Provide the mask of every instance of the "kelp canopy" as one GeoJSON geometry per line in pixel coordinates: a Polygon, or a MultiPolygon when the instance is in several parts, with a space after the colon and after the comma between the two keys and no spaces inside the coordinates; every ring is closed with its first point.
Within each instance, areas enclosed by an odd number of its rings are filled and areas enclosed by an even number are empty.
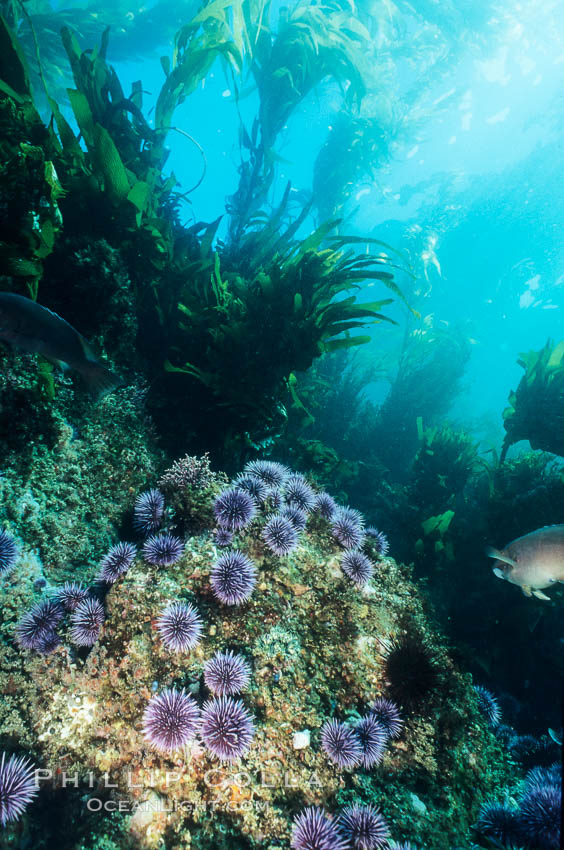
{"type": "MultiPolygon", "coordinates": [[[[129,319],[138,326],[137,353],[123,367],[143,374],[151,383],[150,400],[155,416],[181,446],[199,433],[231,454],[263,446],[284,428],[288,401],[300,406],[295,373],[307,370],[322,353],[365,343],[370,337],[353,333],[367,324],[387,320],[382,311],[391,298],[360,304],[354,294],[365,280],[378,281],[401,297],[386,248],[374,240],[334,235],[338,220],[324,222],[307,237],[308,206],[293,220],[288,213],[289,185],[276,210],[269,212],[278,134],[297,106],[320,82],[330,79],[343,85],[343,97],[350,109],[363,98],[361,51],[368,34],[352,16],[334,8],[301,3],[272,29],[268,3],[213,0],[176,34],[172,56],[161,59],[165,77],[157,102],[153,129],[144,118],[141,81],[126,95],[113,68],[107,62],[108,30],[97,48],[82,50],[70,28],[60,32],[76,86],[67,92],[79,133],[78,137],[53,97],[48,98],[55,122],[45,128],[35,110],[26,62],[14,33],[2,18],[0,29],[0,108],[5,138],[3,181],[15,190],[2,215],[13,223],[0,247],[1,273],[12,278],[6,286],[38,297],[40,302],[59,309],[68,320],[83,328],[99,292],[84,292],[76,299],[75,282],[68,272],[69,255],[76,256],[76,241],[94,239],[118,253],[129,281],[129,319]],[[174,110],[198,87],[217,59],[237,81],[253,75],[259,98],[258,114],[250,131],[240,122],[241,158],[239,188],[226,207],[231,218],[225,243],[217,239],[218,222],[181,227],[176,212],[178,197],[175,175],[165,176],[166,137],[173,128],[174,110]],[[14,229],[15,197],[32,199],[31,180],[43,208],[21,210],[14,229]],[[359,243],[372,253],[356,253],[359,243]],[[29,147],[32,135],[40,144],[29,147]]],[[[120,347],[101,327],[92,330],[110,356],[120,347]]],[[[111,293],[106,293],[105,309],[113,311],[111,293]]]]}

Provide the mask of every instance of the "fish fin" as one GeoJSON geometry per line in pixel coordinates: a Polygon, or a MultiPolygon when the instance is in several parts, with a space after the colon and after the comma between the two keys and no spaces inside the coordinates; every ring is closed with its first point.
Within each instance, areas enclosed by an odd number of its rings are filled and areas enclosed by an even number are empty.
{"type": "Polygon", "coordinates": [[[551,728],[548,728],[548,734],[551,739],[558,745],[562,746],[563,742],[562,736],[562,732],[558,732],[551,728]]]}
{"type": "Polygon", "coordinates": [[[517,566],[516,562],[510,557],[499,550],[487,545],[485,548],[485,554],[489,557],[494,558],[508,564],[513,567],[517,566]]]}
{"type": "Polygon", "coordinates": [[[532,591],[530,586],[521,586],[521,589],[524,595],[530,598],[532,597],[532,591]]]}
{"type": "Polygon", "coordinates": [[[98,359],[92,347],[88,341],[79,333],[80,342],[85,356],[88,361],[92,363],[98,363],[98,359]]]}
{"type": "Polygon", "coordinates": [[[549,601],[551,601],[549,597],[540,591],[541,590],[535,589],[537,590],[532,590],[532,592],[533,596],[540,600],[549,601]]]}
{"type": "Polygon", "coordinates": [[[45,354],[41,353],[41,356],[55,367],[59,369],[60,371],[65,372],[69,370],[70,368],[69,364],[59,359],[45,355],[45,354]]]}
{"type": "Polygon", "coordinates": [[[504,571],[499,568],[493,568],[493,572],[496,576],[497,577],[501,579],[505,579],[505,576],[503,572],[504,571]]]}
{"type": "Polygon", "coordinates": [[[123,379],[109,369],[98,362],[87,361],[89,362],[80,368],[80,372],[83,377],[96,401],[100,400],[106,395],[125,383],[123,379]]]}

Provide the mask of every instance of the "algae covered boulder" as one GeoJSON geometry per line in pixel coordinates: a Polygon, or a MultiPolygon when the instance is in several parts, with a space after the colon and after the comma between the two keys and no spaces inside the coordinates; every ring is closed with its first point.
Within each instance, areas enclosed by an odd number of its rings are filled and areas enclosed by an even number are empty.
{"type": "Polygon", "coordinates": [[[160,479],[167,496],[155,488],[137,500],[130,539],[110,548],[86,594],[66,585],[36,590],[36,564],[24,545],[20,561],[4,579],[4,593],[13,596],[3,629],[5,664],[0,727],[5,748],[30,755],[39,772],[39,794],[24,816],[5,828],[15,847],[24,834],[60,847],[241,848],[305,847],[316,829],[334,836],[334,846],[348,846],[360,817],[385,848],[395,840],[438,850],[468,845],[469,829],[484,798],[498,790],[509,775],[498,744],[480,715],[471,682],[457,671],[438,635],[431,628],[408,570],[385,555],[385,537],[364,527],[361,514],[336,504],[312,482],[273,462],[253,462],[232,482],[210,471],[208,461],[186,458],[160,479]]]}

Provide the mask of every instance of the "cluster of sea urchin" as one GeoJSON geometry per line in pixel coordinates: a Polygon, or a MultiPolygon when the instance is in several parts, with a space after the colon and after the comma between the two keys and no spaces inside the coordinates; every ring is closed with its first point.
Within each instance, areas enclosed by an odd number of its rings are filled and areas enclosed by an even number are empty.
{"type": "Polygon", "coordinates": [[[291,847],[295,850],[364,850],[387,850],[391,846],[388,842],[389,834],[388,824],[375,806],[355,803],[346,807],[335,817],[330,817],[323,809],[311,806],[301,811],[294,819],[292,830],[291,847]]]}
{"type": "Polygon", "coordinates": [[[386,745],[390,738],[397,737],[402,725],[398,710],[392,701],[376,701],[377,711],[371,711],[353,726],[334,720],[327,721],[323,726],[321,732],[322,747],[331,761],[341,768],[351,768],[361,765],[367,770],[380,763],[383,757],[386,745]],[[390,729],[394,732],[392,736],[390,729]]]}

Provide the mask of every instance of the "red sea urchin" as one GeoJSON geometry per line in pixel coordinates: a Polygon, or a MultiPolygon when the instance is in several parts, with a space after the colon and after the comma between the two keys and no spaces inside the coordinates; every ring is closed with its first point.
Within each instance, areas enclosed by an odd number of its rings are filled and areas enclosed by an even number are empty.
{"type": "Polygon", "coordinates": [[[35,781],[35,769],[28,758],[12,755],[8,758],[6,753],[2,753],[0,761],[0,821],[4,827],[8,822],[17,820],[28,805],[38,793],[35,781]]]}
{"type": "Polygon", "coordinates": [[[213,693],[221,696],[235,694],[245,689],[250,681],[251,668],[244,658],[231,652],[217,652],[204,666],[204,679],[207,686],[213,693]]]}
{"type": "Polygon", "coordinates": [[[389,684],[390,693],[395,702],[406,710],[417,711],[431,698],[436,694],[441,677],[440,669],[432,646],[419,634],[410,633],[394,639],[388,647],[384,660],[384,672],[389,684]]]}
{"type": "Polygon", "coordinates": [[[156,624],[163,643],[167,649],[176,652],[188,652],[199,643],[202,631],[203,624],[199,613],[195,607],[189,603],[172,602],[162,612],[156,624]]]}
{"type": "Polygon", "coordinates": [[[214,595],[223,603],[227,605],[239,605],[246,601],[250,598],[256,582],[256,569],[250,558],[238,550],[234,550],[224,553],[214,564],[210,578],[210,582],[214,595]]]}
{"type": "Polygon", "coordinates": [[[377,808],[371,805],[363,805],[355,804],[345,808],[339,816],[338,823],[345,838],[354,850],[380,850],[388,847],[389,830],[387,824],[377,808]]]}
{"type": "Polygon", "coordinates": [[[325,811],[317,807],[312,806],[303,810],[294,819],[292,828],[291,847],[295,850],[347,850],[349,843],[340,832],[338,822],[329,819],[325,811]]]}
{"type": "Polygon", "coordinates": [[[186,694],[184,690],[167,689],[150,699],[143,716],[143,732],[145,739],[156,750],[166,753],[173,752],[188,743],[195,735],[198,730],[200,722],[200,711],[197,704],[191,695],[186,694]]]}
{"type": "Polygon", "coordinates": [[[209,751],[221,760],[230,761],[237,760],[248,752],[255,732],[252,716],[241,701],[237,701],[228,696],[223,696],[203,703],[201,734],[205,744],[209,751]]]}

